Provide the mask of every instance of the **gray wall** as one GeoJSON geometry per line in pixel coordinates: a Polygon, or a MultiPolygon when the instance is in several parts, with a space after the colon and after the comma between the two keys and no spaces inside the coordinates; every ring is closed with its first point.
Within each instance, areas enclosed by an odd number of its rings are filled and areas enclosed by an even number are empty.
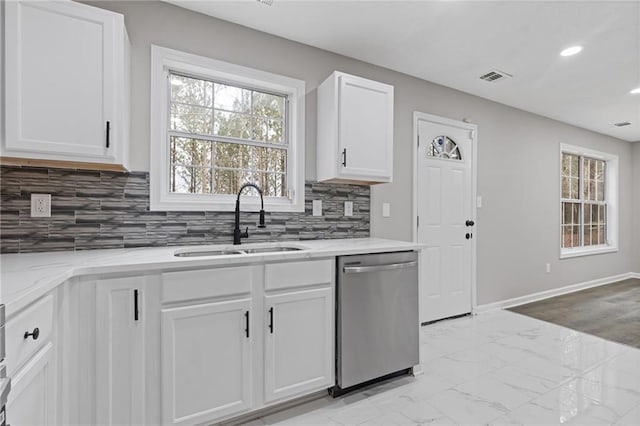
{"type": "Polygon", "coordinates": [[[640,274],[640,141],[633,143],[632,145],[633,181],[632,189],[633,193],[633,211],[632,222],[634,226],[633,238],[634,244],[633,256],[632,271],[640,274]]]}
{"type": "Polygon", "coordinates": [[[162,3],[150,2],[90,2],[95,5],[124,13],[132,45],[132,166],[134,170],[149,170],[149,78],[150,44],[155,44],[302,79],[307,83],[306,122],[306,177],[313,180],[315,176],[316,87],[335,69],[395,85],[395,120],[394,183],[373,187],[371,205],[371,234],[376,236],[405,240],[411,239],[412,174],[411,170],[412,114],[415,110],[456,119],[468,118],[479,126],[478,193],[483,196],[484,207],[478,211],[478,303],[483,304],[631,271],[633,258],[631,233],[623,231],[631,228],[631,144],[554,121],[382,68],[162,3]],[[558,197],[559,143],[579,145],[616,154],[620,156],[620,204],[620,252],[559,261],[559,206],[558,197]],[[383,202],[391,203],[391,217],[383,218],[380,211],[383,202]],[[552,273],[545,274],[545,262],[552,263],[552,273]]]}

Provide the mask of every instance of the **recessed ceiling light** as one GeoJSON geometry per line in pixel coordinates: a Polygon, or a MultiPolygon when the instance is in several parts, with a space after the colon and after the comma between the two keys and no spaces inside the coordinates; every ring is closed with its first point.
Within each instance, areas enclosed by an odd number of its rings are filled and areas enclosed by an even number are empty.
{"type": "Polygon", "coordinates": [[[561,51],[560,55],[565,57],[574,55],[582,51],[582,46],[573,46],[568,48],[567,48],[562,51],[561,51]]]}
{"type": "Polygon", "coordinates": [[[640,87],[636,88],[630,91],[631,94],[640,94],[640,87]]]}

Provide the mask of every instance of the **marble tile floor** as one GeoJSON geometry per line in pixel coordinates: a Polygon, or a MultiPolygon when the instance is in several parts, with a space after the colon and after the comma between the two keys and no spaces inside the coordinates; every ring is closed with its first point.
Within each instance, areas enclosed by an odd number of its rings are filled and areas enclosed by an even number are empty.
{"type": "Polygon", "coordinates": [[[246,423],[250,425],[530,425],[640,425],[640,350],[507,311],[494,312],[444,321],[421,328],[421,365],[424,373],[416,377],[406,377],[373,386],[335,400],[326,397],[246,423]]]}

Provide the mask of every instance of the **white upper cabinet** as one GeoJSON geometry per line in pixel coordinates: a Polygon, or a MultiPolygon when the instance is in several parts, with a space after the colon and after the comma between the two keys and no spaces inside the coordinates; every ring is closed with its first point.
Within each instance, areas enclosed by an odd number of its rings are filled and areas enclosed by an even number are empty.
{"type": "Polygon", "coordinates": [[[394,90],[393,86],[336,71],[318,87],[317,158],[317,181],[325,181],[373,184],[391,182],[393,175],[393,108],[394,90]]]}
{"type": "Polygon", "coordinates": [[[5,91],[5,135],[1,150],[1,156],[53,160],[59,160],[114,164],[127,166],[129,122],[128,115],[128,92],[129,42],[122,15],[71,1],[39,2],[21,0],[5,2],[5,50],[6,56],[5,91]]]}

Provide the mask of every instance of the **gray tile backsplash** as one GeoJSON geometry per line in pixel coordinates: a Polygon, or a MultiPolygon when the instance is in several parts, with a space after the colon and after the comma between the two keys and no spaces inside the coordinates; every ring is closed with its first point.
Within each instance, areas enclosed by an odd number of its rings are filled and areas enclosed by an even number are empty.
{"type": "MultiPolygon", "coordinates": [[[[149,211],[149,175],[145,172],[114,172],[7,166],[1,166],[0,171],[0,252],[5,253],[19,253],[68,250],[231,243],[234,223],[234,212],[194,212],[149,211]],[[52,193],[52,216],[48,218],[30,218],[30,197],[31,193],[52,193]]],[[[366,186],[305,182],[305,213],[266,213],[266,229],[256,229],[258,214],[245,212],[241,215],[242,227],[248,226],[250,235],[246,242],[365,237],[369,236],[370,210],[370,188],[366,186]],[[313,217],[311,213],[313,199],[322,200],[323,217],[313,217]],[[353,201],[353,217],[344,217],[344,202],[348,200],[353,201]]]]}

